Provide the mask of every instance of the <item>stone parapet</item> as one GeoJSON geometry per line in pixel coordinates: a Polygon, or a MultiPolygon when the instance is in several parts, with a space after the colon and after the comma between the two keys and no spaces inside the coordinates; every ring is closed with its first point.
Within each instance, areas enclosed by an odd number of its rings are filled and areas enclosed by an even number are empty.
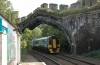
{"type": "Polygon", "coordinates": [[[96,5],[99,1],[100,2],[99,0],[85,0],[85,6],[89,7],[92,6],[96,5]]]}
{"type": "Polygon", "coordinates": [[[71,4],[71,7],[69,8],[81,8],[82,7],[82,3],[80,2],[75,3],[71,4]]]}
{"type": "Polygon", "coordinates": [[[21,17],[21,22],[25,20],[27,17],[25,16],[23,17],[21,17]]]}
{"type": "Polygon", "coordinates": [[[21,22],[21,18],[17,18],[15,19],[17,24],[21,22]]]}
{"type": "Polygon", "coordinates": [[[54,10],[58,10],[58,4],[56,4],[50,3],[49,6],[50,9],[54,10]]]}
{"type": "Polygon", "coordinates": [[[68,9],[68,5],[64,5],[62,4],[60,5],[59,6],[59,10],[67,10],[68,9]]]}
{"type": "Polygon", "coordinates": [[[48,8],[48,4],[47,3],[43,3],[42,5],[41,3],[41,8],[48,8]]]}

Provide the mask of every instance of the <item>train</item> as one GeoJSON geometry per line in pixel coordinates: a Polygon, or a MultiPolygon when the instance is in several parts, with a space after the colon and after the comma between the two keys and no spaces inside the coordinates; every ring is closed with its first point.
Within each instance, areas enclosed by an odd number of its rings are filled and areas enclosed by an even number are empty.
{"type": "Polygon", "coordinates": [[[59,53],[60,51],[60,41],[58,37],[54,35],[53,35],[51,36],[50,36],[39,38],[32,40],[32,45],[33,43],[32,49],[39,50],[43,52],[52,53],[59,53]]]}

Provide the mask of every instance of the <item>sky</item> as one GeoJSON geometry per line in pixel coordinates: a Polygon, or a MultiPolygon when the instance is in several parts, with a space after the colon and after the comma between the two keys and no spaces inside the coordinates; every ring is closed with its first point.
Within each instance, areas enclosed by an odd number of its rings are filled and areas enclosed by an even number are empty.
{"type": "Polygon", "coordinates": [[[14,11],[19,11],[19,18],[25,16],[26,16],[30,13],[32,12],[37,8],[41,6],[41,4],[45,3],[50,4],[51,3],[55,3],[59,5],[62,4],[69,5],[70,7],[70,4],[74,3],[78,0],[8,0],[11,2],[14,9],[14,11]]]}

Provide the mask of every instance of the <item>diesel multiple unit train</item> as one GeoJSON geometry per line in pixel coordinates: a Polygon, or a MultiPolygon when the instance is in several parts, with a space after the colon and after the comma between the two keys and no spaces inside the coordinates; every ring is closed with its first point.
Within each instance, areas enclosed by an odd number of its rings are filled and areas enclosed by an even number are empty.
{"type": "Polygon", "coordinates": [[[44,37],[36,39],[33,40],[33,47],[31,48],[45,52],[52,53],[58,53],[60,50],[60,41],[58,37],[54,36],[47,36],[49,37],[44,37]]]}

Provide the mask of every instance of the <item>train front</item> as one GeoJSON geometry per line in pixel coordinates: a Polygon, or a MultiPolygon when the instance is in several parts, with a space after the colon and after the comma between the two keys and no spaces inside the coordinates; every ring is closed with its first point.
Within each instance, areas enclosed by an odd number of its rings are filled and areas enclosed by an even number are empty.
{"type": "Polygon", "coordinates": [[[58,53],[60,50],[60,43],[59,38],[58,38],[55,36],[50,36],[49,39],[48,48],[50,53],[58,53]]]}

